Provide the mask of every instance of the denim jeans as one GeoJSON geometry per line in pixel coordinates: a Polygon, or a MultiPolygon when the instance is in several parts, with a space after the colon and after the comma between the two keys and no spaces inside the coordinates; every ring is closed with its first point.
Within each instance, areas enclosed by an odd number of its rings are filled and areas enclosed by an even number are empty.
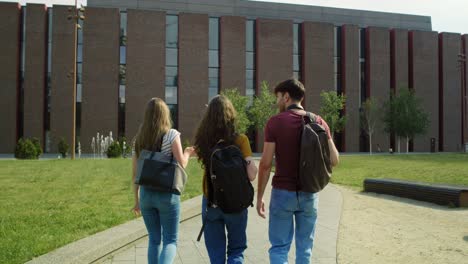
{"type": "Polygon", "coordinates": [[[202,217],[206,222],[204,232],[205,245],[207,249],[211,264],[226,263],[226,229],[227,231],[227,264],[237,264],[244,263],[244,257],[243,253],[247,246],[246,232],[248,213],[247,209],[245,209],[241,212],[236,214],[226,214],[222,212],[220,208],[215,208],[207,207],[207,199],[203,196],[202,207],[202,217]]]}
{"type": "Polygon", "coordinates": [[[301,264],[310,263],[314,238],[316,219],[317,221],[318,199],[318,194],[299,192],[298,193],[284,190],[272,188],[271,199],[269,209],[269,239],[272,247],[269,250],[270,264],[288,263],[288,254],[295,233],[296,253],[296,263],[301,264]]]}
{"type": "Polygon", "coordinates": [[[173,194],[154,191],[143,186],[140,186],[140,207],[144,222],[149,234],[148,261],[149,264],[159,263],[164,264],[173,263],[176,254],[180,212],[180,195],[173,194]],[[163,244],[161,249],[161,239],[163,244]]]}

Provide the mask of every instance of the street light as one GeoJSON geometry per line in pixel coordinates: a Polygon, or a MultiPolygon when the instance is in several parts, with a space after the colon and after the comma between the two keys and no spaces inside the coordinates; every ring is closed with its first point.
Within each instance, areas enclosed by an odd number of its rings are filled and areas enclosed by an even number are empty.
{"type": "Polygon", "coordinates": [[[76,88],[76,84],[77,72],[76,74],[77,66],[76,68],[77,60],[77,31],[82,29],[78,22],[85,19],[84,14],[85,9],[82,5],[79,9],[77,5],[77,0],[75,0],[74,8],[68,8],[69,13],[68,20],[73,20],[74,24],[74,57],[73,80],[73,94],[72,113],[73,117],[72,134],[71,159],[74,160],[75,158],[76,133],[76,94],[77,90],[76,88]]]}
{"type": "Polygon", "coordinates": [[[468,108],[467,99],[468,95],[466,93],[466,83],[465,85],[466,77],[466,69],[465,71],[466,63],[466,55],[461,53],[459,54],[458,55],[458,60],[461,76],[461,81],[462,103],[462,121],[463,119],[462,135],[464,146],[464,152],[468,152],[468,131],[467,106],[468,108]]]}

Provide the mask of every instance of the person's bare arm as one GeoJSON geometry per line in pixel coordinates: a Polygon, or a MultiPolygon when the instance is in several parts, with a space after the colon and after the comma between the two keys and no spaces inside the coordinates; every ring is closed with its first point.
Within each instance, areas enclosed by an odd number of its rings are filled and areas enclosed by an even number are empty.
{"type": "Polygon", "coordinates": [[[141,214],[140,210],[139,199],[139,194],[138,196],[139,190],[139,185],[135,183],[137,167],[137,159],[135,154],[132,158],[132,183],[134,195],[134,206],[132,209],[132,210],[136,216],[140,215],[141,214]]]}
{"type": "Polygon", "coordinates": [[[247,162],[247,173],[250,181],[254,181],[256,177],[258,170],[256,165],[255,164],[255,163],[251,156],[245,158],[245,159],[247,162]]]}
{"type": "Polygon", "coordinates": [[[275,143],[265,142],[262,157],[259,166],[258,182],[257,195],[257,212],[261,217],[266,218],[264,200],[263,202],[263,197],[266,187],[268,183],[272,166],[273,157],[275,152],[275,143]]]}
{"type": "Polygon", "coordinates": [[[172,152],[177,162],[184,168],[187,166],[190,157],[194,151],[194,147],[187,147],[183,152],[180,137],[180,135],[177,135],[172,144],[172,152]]]}
{"type": "Polygon", "coordinates": [[[331,166],[334,167],[338,165],[339,161],[339,153],[334,143],[333,139],[329,138],[328,142],[329,144],[330,158],[331,166]]]}

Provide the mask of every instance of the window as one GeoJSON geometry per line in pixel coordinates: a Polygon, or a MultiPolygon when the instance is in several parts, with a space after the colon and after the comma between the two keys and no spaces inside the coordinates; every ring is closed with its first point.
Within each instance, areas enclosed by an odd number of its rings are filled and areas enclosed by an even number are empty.
{"type": "Polygon", "coordinates": [[[177,98],[178,88],[178,16],[174,15],[166,15],[166,57],[165,90],[165,99],[166,103],[169,107],[174,128],[178,128],[178,102],[177,98]]]}
{"type": "Polygon", "coordinates": [[[301,28],[301,24],[295,23],[293,25],[293,75],[295,79],[301,80],[301,28]]]}
{"type": "Polygon", "coordinates": [[[219,18],[215,17],[211,17],[209,20],[209,66],[208,64],[209,70],[209,80],[208,95],[209,93],[208,99],[210,100],[219,93],[219,18]]]}

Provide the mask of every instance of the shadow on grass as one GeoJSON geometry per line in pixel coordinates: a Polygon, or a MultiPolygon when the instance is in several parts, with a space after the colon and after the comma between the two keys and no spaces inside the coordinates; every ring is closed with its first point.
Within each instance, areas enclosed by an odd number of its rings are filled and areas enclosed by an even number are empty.
{"type": "MultiPolygon", "coordinates": [[[[384,194],[369,192],[364,192],[362,189],[359,193],[360,195],[375,198],[404,203],[409,205],[427,208],[433,209],[435,210],[451,212],[456,211],[468,211],[468,208],[464,208],[462,207],[458,208],[453,206],[454,205],[440,205],[428,202],[423,201],[415,200],[408,198],[401,197],[384,194]]],[[[468,239],[468,236],[464,237],[468,239]]]]}
{"type": "Polygon", "coordinates": [[[463,239],[464,240],[467,242],[468,242],[468,235],[466,236],[464,236],[463,239]]]}

